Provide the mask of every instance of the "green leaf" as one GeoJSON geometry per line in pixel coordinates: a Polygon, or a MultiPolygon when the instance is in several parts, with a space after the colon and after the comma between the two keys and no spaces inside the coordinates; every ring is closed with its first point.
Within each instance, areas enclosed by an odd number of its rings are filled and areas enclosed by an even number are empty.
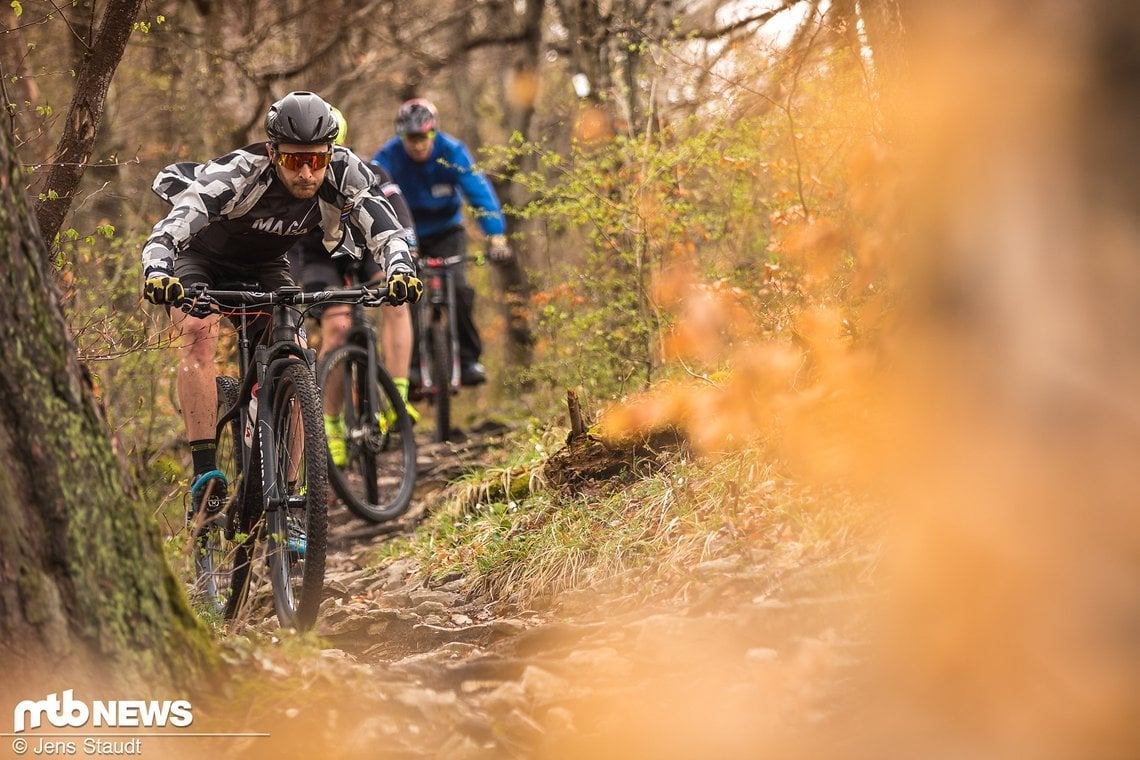
{"type": "Polygon", "coordinates": [[[22,3],[17,0],[12,0],[10,6],[13,10],[17,18],[21,16],[23,11],[22,7],[22,3]]]}

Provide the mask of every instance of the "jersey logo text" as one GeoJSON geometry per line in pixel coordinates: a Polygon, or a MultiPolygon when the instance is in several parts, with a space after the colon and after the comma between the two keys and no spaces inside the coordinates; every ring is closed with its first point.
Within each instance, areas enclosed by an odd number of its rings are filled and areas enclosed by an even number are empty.
{"type": "Polygon", "coordinates": [[[252,222],[252,229],[273,234],[293,236],[305,234],[309,231],[308,227],[304,226],[303,222],[294,221],[287,223],[283,220],[271,218],[260,218],[252,222]]]}

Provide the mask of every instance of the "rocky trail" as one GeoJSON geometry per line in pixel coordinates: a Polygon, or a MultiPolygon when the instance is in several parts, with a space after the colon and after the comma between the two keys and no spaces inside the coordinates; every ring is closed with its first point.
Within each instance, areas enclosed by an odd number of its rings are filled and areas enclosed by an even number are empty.
{"type": "MultiPolygon", "coordinates": [[[[727,555],[698,565],[685,585],[657,588],[638,575],[612,579],[606,586],[560,594],[547,609],[526,609],[474,593],[463,576],[429,583],[411,558],[371,567],[378,544],[415,526],[448,483],[485,459],[499,437],[489,428],[460,444],[421,445],[417,498],[410,513],[395,524],[367,525],[339,506],[332,508],[326,596],[318,626],[322,647],[319,657],[292,658],[287,647],[228,652],[238,667],[259,669],[280,683],[279,697],[251,707],[244,723],[271,736],[240,740],[225,751],[257,757],[304,748],[336,747],[335,757],[480,758],[547,757],[732,757],[775,725],[795,731],[841,714],[862,655],[865,558],[809,560],[794,546],[751,556],[727,555]],[[724,742],[723,753],[708,752],[709,743],[724,742]],[[729,730],[710,738],[710,727],[729,730]]],[[[277,623],[268,610],[255,629],[272,640],[277,623]]]]}

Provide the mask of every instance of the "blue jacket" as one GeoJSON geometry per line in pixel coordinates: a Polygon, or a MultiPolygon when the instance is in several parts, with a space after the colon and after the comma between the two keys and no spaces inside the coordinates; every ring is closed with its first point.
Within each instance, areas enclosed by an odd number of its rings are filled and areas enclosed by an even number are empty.
{"type": "Polygon", "coordinates": [[[411,160],[398,137],[394,137],[378,150],[372,160],[387,170],[400,188],[415,220],[417,236],[421,237],[437,235],[462,223],[462,199],[475,209],[475,218],[486,235],[505,234],[505,224],[499,201],[491,185],[484,175],[473,168],[473,158],[464,144],[456,138],[437,131],[431,156],[426,162],[418,163],[411,160]]]}

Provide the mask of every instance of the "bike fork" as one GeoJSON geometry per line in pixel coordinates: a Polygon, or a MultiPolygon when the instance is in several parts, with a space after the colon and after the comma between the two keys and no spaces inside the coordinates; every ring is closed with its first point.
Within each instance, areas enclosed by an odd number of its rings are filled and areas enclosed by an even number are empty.
{"type": "Polygon", "coordinates": [[[449,276],[446,279],[447,302],[449,315],[449,339],[451,346],[451,357],[452,361],[451,376],[448,390],[459,389],[461,378],[461,365],[457,315],[458,311],[457,288],[453,277],[449,276]]]}

